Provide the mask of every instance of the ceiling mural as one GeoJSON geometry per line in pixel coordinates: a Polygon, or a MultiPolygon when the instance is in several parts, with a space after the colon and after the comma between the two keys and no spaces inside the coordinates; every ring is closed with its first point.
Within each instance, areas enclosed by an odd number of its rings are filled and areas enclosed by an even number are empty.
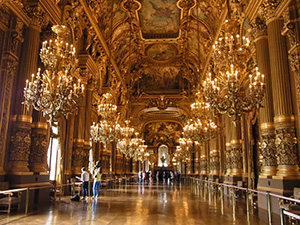
{"type": "MultiPolygon", "coordinates": [[[[184,114],[188,115],[185,104],[190,105],[186,101],[187,96],[193,95],[193,90],[201,81],[201,73],[205,66],[208,59],[207,54],[210,50],[217,31],[222,18],[222,11],[225,0],[110,0],[90,0],[90,9],[95,16],[110,53],[107,54],[107,68],[112,68],[111,59],[115,62],[114,69],[118,70],[119,76],[128,90],[127,101],[137,103],[131,105],[132,109],[136,107],[144,113],[138,117],[143,121],[147,121],[157,116],[165,119],[172,114],[172,118],[181,118],[184,114]],[[142,110],[150,108],[148,102],[155,102],[162,95],[166,95],[165,101],[170,100],[173,104],[166,104],[165,110],[155,106],[151,112],[142,110]],[[171,106],[178,110],[167,111],[171,106]],[[176,99],[176,103],[171,98],[176,99]]],[[[116,76],[106,75],[107,79],[102,89],[111,84],[116,76]]],[[[102,55],[103,49],[98,49],[98,55],[102,55]]],[[[118,101],[120,104],[125,101],[118,101]]]]}
{"type": "Polygon", "coordinates": [[[155,123],[150,123],[145,126],[144,131],[144,136],[145,144],[149,146],[155,146],[159,144],[167,144],[170,148],[170,146],[174,146],[179,144],[178,142],[182,132],[182,128],[180,124],[173,122],[153,122],[155,123]]]}
{"type": "Polygon", "coordinates": [[[173,45],[169,44],[159,43],[160,44],[155,44],[148,46],[146,51],[148,56],[153,60],[156,61],[161,62],[167,61],[173,58],[177,53],[177,48],[173,45]]]}
{"type": "Polygon", "coordinates": [[[178,37],[179,33],[180,17],[180,10],[176,4],[177,0],[141,0],[141,4],[142,6],[140,10],[139,9],[139,14],[143,37],[146,38],[153,37],[154,34],[157,39],[166,34],[173,35],[173,37],[178,37]]]}
{"type": "Polygon", "coordinates": [[[142,74],[142,78],[138,81],[136,85],[141,89],[145,91],[146,92],[168,90],[180,90],[180,84],[181,76],[180,71],[178,67],[170,66],[154,66],[150,68],[146,68],[140,73],[142,74]]]}

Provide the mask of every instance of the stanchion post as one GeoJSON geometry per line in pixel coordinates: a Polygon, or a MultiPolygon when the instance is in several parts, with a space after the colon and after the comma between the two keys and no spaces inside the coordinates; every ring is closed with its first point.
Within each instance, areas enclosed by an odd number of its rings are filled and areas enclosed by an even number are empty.
{"type": "Polygon", "coordinates": [[[26,200],[25,211],[25,215],[28,215],[29,201],[30,196],[30,192],[29,187],[27,187],[26,196],[26,200]]]}
{"type": "Polygon", "coordinates": [[[249,192],[247,187],[246,192],[246,200],[247,214],[247,219],[249,225],[250,222],[250,217],[249,202],[249,192]]]}
{"type": "Polygon", "coordinates": [[[268,216],[269,225],[272,225],[271,212],[271,206],[270,195],[270,191],[267,191],[267,202],[268,216]]]}

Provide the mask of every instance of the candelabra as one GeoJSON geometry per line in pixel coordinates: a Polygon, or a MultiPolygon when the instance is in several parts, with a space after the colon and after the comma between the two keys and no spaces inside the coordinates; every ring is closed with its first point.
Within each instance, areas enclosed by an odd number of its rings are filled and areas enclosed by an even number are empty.
{"type": "Polygon", "coordinates": [[[235,33],[231,29],[237,24],[233,21],[227,21],[225,24],[225,28],[230,30],[229,35],[224,34],[224,35],[220,37],[213,47],[213,53],[214,71],[215,78],[212,73],[208,73],[208,77],[204,82],[204,95],[209,104],[212,109],[221,114],[227,113],[229,117],[233,117],[233,122],[236,124],[239,120],[241,115],[245,112],[249,112],[256,108],[261,107],[261,103],[264,96],[264,89],[265,85],[264,80],[264,75],[260,74],[257,67],[254,75],[251,75],[247,66],[247,60],[250,54],[250,40],[235,33]]]}
{"type": "Polygon", "coordinates": [[[51,123],[54,119],[59,117],[62,115],[66,116],[77,110],[82,98],[84,94],[84,87],[80,80],[75,81],[73,77],[79,77],[79,72],[76,66],[75,47],[64,40],[69,33],[69,31],[64,25],[57,25],[52,27],[52,29],[57,35],[57,39],[46,41],[42,43],[42,48],[40,51],[40,57],[42,62],[45,66],[46,70],[42,73],[40,68],[36,75],[32,74],[31,81],[26,80],[26,86],[24,89],[24,95],[25,99],[23,103],[29,108],[31,106],[38,111],[42,111],[43,115],[48,117],[48,121],[51,123]]]}

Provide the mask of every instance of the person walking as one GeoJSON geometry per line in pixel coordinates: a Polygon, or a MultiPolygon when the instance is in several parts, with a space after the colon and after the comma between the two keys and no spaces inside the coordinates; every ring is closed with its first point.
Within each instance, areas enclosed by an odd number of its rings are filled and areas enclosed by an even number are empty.
{"type": "Polygon", "coordinates": [[[95,165],[94,175],[93,176],[94,180],[93,189],[93,197],[91,198],[95,198],[97,199],[100,193],[101,179],[102,175],[101,170],[100,163],[98,160],[95,165]]]}

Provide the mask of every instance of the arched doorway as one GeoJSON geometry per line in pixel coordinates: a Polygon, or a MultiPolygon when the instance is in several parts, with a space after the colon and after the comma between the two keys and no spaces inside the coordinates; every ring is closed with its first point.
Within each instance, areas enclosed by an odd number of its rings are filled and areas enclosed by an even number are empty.
{"type": "Polygon", "coordinates": [[[160,145],[158,149],[158,166],[161,167],[168,167],[170,164],[170,158],[169,151],[168,153],[169,147],[166,145],[160,145]]]}

